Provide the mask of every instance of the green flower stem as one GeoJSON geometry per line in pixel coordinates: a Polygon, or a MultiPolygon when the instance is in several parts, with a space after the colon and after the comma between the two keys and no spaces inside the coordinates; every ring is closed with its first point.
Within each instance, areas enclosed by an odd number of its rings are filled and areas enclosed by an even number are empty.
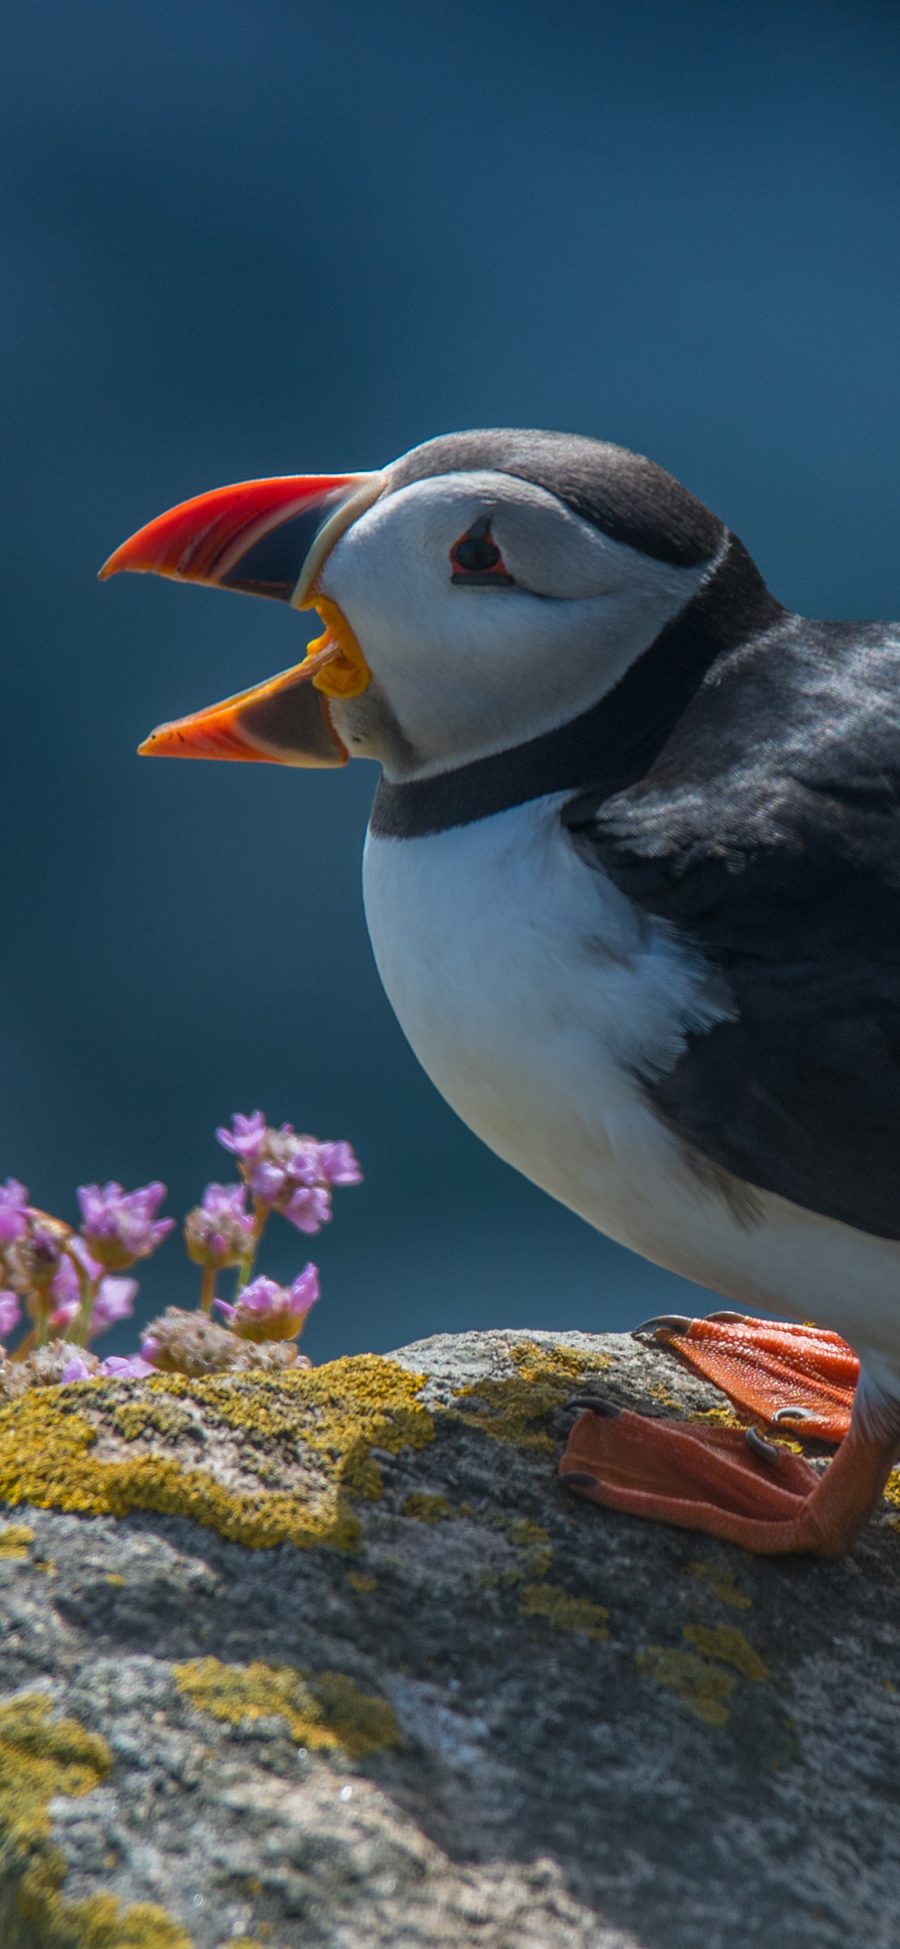
{"type": "Polygon", "coordinates": [[[254,1228],[247,1252],[238,1267],[235,1291],[236,1295],[250,1282],[261,1240],[271,1209],[268,1205],[258,1200],[254,1200],[254,1228]]]}
{"type": "Polygon", "coordinates": [[[31,1327],[10,1357],[12,1362],[19,1362],[32,1352],[37,1343],[37,1327],[31,1327]]]}
{"type": "Polygon", "coordinates": [[[217,1268],[212,1265],[205,1265],[202,1270],[201,1281],[200,1305],[204,1315],[211,1316],[216,1284],[217,1268]]]}
{"type": "Polygon", "coordinates": [[[76,1345],[85,1346],[88,1340],[91,1321],[99,1280],[91,1278],[74,1253],[67,1250],[67,1256],[75,1267],[79,1282],[81,1300],[78,1313],[66,1333],[65,1339],[76,1345]]]}

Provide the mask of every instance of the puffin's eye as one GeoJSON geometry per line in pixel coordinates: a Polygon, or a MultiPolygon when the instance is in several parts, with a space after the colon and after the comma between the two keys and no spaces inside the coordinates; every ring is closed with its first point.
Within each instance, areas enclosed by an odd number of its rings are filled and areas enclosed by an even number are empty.
{"type": "Polygon", "coordinates": [[[490,518],[485,516],[478,519],[455,544],[450,553],[453,583],[486,586],[510,586],[513,581],[506,568],[499,548],[493,540],[490,531],[490,518]]]}
{"type": "Polygon", "coordinates": [[[456,566],[468,571],[482,571],[492,569],[500,561],[500,552],[495,543],[486,539],[471,538],[465,538],[457,544],[452,558],[456,566]]]}

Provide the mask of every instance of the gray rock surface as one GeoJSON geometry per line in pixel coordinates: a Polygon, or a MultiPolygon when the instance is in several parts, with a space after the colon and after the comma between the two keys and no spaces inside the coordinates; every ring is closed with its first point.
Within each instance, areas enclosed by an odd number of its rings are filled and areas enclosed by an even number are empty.
{"type": "Polygon", "coordinates": [[[845,1563],[753,1559],[701,1537],[604,1513],[561,1492],[554,1466],[570,1422],[567,1396],[593,1388],[650,1413],[720,1409],[723,1399],[664,1356],[618,1336],[488,1333],[422,1341],[383,1364],[347,1362],[288,1380],[99,1382],[45,1393],[34,1458],[16,1487],[8,1458],[30,1426],[19,1403],[0,1410],[0,1473],[7,1497],[24,1495],[0,1531],[0,1940],[6,1949],[307,1949],[413,1949],[449,1944],[491,1949],[772,1949],[893,1949],[900,1939],[900,1543],[890,1505],[845,1563]],[[81,1782],[44,1764],[41,1740],[60,1715],[105,1742],[93,1774],[81,1782]],[[296,1539],[267,1548],[228,1539],[227,1497],[271,1510],[296,1539]],[[77,1426],[115,1513],[83,1514],[82,1463],[45,1459],[77,1426]],[[182,1514],[160,1458],[220,1483],[226,1502],[200,1498],[197,1522],[182,1514]],[[303,1509],[315,1512],[318,1532],[302,1531],[303,1509]],[[400,1371],[427,1376],[418,1394],[400,1371]]]}

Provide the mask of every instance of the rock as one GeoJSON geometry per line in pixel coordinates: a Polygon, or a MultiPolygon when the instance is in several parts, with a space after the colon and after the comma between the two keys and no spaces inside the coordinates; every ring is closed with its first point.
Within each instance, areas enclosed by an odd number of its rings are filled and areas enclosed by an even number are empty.
{"type": "Polygon", "coordinates": [[[0,1496],[10,1507],[0,1535],[0,1940],[6,1949],[438,1949],[719,1949],[784,1942],[792,1949],[887,1949],[896,1942],[900,1857],[900,1542],[890,1501],[850,1559],[838,1564],[749,1558],[713,1540],[614,1516],[564,1494],[554,1477],[572,1393],[593,1389],[646,1411],[723,1415],[723,1399],[664,1356],[618,1336],[488,1333],[426,1340],[391,1357],[359,1356],[313,1371],[96,1381],[38,1389],[0,1405],[0,1496]]]}

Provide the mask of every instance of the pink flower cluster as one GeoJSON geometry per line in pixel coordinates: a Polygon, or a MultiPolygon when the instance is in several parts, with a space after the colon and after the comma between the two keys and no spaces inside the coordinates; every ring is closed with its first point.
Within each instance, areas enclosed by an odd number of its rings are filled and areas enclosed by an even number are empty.
{"type": "MultiPolygon", "coordinates": [[[[158,1216],[167,1188],[158,1180],[128,1192],[116,1181],[79,1186],[80,1231],[32,1206],[25,1185],[10,1177],[0,1187],[0,1342],[7,1343],[25,1326],[10,1358],[19,1361],[52,1339],[71,1343],[71,1356],[61,1368],[62,1381],[84,1380],[98,1374],[140,1377],[153,1373],[157,1346],[151,1330],[137,1355],[108,1357],[99,1363],[81,1350],[105,1331],[131,1316],[139,1285],[126,1271],[153,1254],[175,1226],[175,1219],[158,1216]]],[[[236,1159],[241,1178],[229,1184],[210,1183],[183,1223],[187,1256],[201,1268],[200,1306],[208,1317],[215,1308],[232,1334],[248,1342],[296,1340],[320,1294],[318,1269],[309,1262],[288,1287],[253,1272],[262,1236],[272,1215],[277,1213],[302,1233],[315,1234],[331,1219],[333,1189],[358,1184],[363,1176],[351,1146],[343,1140],[323,1142],[286,1124],[274,1128],[259,1109],[217,1130],[217,1139],[236,1159]],[[227,1301],[216,1294],[217,1277],[229,1266],[238,1270],[233,1298],[227,1301]]]]}
{"type": "Polygon", "coordinates": [[[298,1134],[288,1122],[276,1129],[267,1125],[263,1111],[255,1110],[250,1116],[234,1115],[231,1130],[220,1126],[215,1133],[219,1142],[237,1158],[245,1182],[257,1208],[278,1211],[302,1233],[313,1234],[332,1218],[331,1197],[332,1187],[357,1184],[363,1175],[350,1145],[342,1141],[320,1142],[311,1136],[298,1134]]]}

